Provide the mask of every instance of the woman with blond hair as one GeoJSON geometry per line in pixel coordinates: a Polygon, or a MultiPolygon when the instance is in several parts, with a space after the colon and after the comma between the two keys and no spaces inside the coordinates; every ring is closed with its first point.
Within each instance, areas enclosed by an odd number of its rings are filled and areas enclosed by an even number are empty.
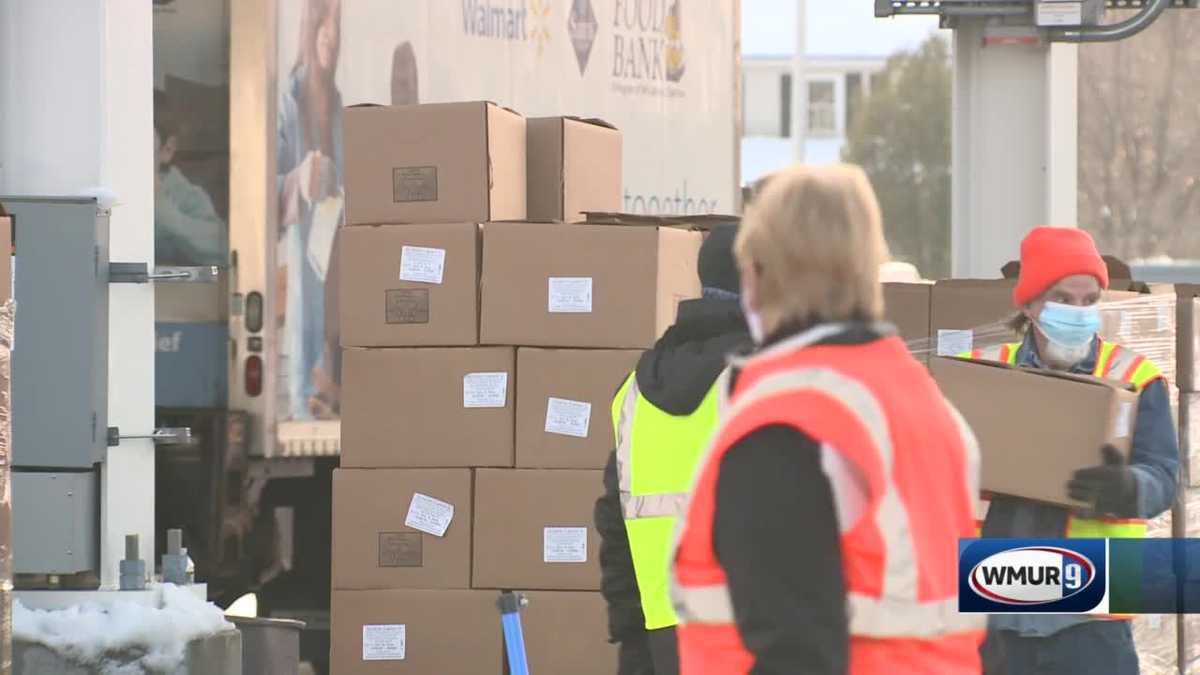
{"type": "Polygon", "coordinates": [[[973,435],[890,326],[884,325],[879,270],[888,255],[877,202],[864,172],[852,166],[796,167],[774,175],[746,212],[736,244],[745,311],[758,351],[735,361],[727,375],[729,398],[711,447],[697,475],[673,556],[673,594],[680,621],[678,632],[682,675],[884,673],[890,675],[979,673],[983,622],[957,612],[957,540],[974,534],[973,506],[978,484],[978,452],[973,435]]]}

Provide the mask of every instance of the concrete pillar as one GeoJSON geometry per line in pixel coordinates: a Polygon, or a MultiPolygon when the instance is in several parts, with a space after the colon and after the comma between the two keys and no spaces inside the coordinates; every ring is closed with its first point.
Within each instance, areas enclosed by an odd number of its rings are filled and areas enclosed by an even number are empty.
{"type": "Polygon", "coordinates": [[[1065,44],[984,44],[984,21],[964,21],[955,32],[954,47],[952,261],[952,275],[964,278],[998,278],[1000,266],[1018,256],[1020,240],[1028,230],[1038,225],[1077,226],[1077,96],[1078,46],[1065,44]]]}
{"type": "MultiPolygon", "coordinates": [[[[0,0],[0,194],[73,195],[97,186],[111,190],[117,198],[111,217],[110,252],[112,261],[153,263],[152,3],[138,0],[0,0]]],[[[154,299],[152,285],[115,284],[110,290],[109,423],[127,434],[148,434],[154,427],[154,299]]],[[[115,590],[125,534],[139,534],[143,556],[153,570],[154,534],[154,447],[149,441],[139,439],[109,449],[102,473],[101,540],[101,587],[115,590]]]]}

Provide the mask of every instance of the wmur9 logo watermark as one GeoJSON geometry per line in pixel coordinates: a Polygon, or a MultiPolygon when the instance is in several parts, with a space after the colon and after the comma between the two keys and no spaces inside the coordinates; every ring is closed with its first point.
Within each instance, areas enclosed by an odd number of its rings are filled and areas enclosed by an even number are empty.
{"type": "Polygon", "coordinates": [[[1108,609],[1108,543],[1102,539],[972,539],[961,541],[959,549],[959,611],[975,613],[1106,613],[1108,609]]]}

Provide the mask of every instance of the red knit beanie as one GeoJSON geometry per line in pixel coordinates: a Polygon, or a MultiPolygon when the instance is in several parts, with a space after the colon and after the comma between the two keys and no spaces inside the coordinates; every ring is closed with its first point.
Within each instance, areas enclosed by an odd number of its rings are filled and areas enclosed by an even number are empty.
{"type": "Polygon", "coordinates": [[[1014,290],[1013,299],[1016,307],[1024,307],[1035,300],[1064,277],[1082,274],[1094,276],[1106,290],[1109,283],[1107,267],[1100,255],[1090,234],[1083,230],[1075,228],[1039,227],[1028,233],[1020,245],[1021,263],[1018,283],[1014,290]]]}

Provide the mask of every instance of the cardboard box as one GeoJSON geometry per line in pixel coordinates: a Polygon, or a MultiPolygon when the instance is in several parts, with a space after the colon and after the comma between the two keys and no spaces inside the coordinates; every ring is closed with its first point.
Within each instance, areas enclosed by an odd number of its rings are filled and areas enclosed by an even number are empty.
{"type": "Polygon", "coordinates": [[[483,226],[483,251],[481,343],[555,347],[648,348],[675,321],[678,302],[700,296],[697,262],[701,233],[667,227],[596,225],[563,226],[551,224],[521,223],[488,223],[483,226]]]}
{"type": "Polygon", "coordinates": [[[531,591],[525,594],[530,602],[521,615],[530,669],[532,673],[569,673],[573,675],[611,675],[617,671],[617,646],[608,643],[608,627],[607,606],[602,595],[594,592],[531,591]]]}
{"type": "Polygon", "coordinates": [[[602,470],[505,470],[481,469],[476,472],[475,495],[473,586],[479,589],[599,590],[600,576],[598,557],[600,541],[594,526],[593,512],[595,501],[603,492],[602,470]]]}
{"type": "Polygon", "coordinates": [[[343,358],[341,442],[341,466],[348,468],[442,468],[482,466],[509,467],[513,465],[515,369],[515,353],[511,347],[469,348],[347,349],[343,358]]]}
{"type": "Polygon", "coordinates": [[[524,468],[603,469],[615,446],[611,410],[613,397],[623,381],[635,367],[642,352],[635,350],[564,350],[520,348],[517,356],[516,467],[524,468]]]}
{"type": "Polygon", "coordinates": [[[915,283],[883,283],[883,290],[887,320],[896,326],[900,336],[908,345],[909,349],[920,356],[928,355],[932,345],[930,338],[930,327],[933,284],[915,283]]]}
{"type": "Polygon", "coordinates": [[[344,228],[341,234],[340,330],[342,346],[356,347],[411,346],[470,346],[478,343],[479,230],[475,223],[458,224],[381,226],[344,228]]]}
{"type": "Polygon", "coordinates": [[[1079,506],[1066,495],[1066,484],[1077,469],[1102,463],[1101,448],[1110,442],[1128,456],[1137,410],[1137,394],[1111,381],[1052,371],[1022,369],[996,364],[935,357],[931,362],[932,375],[946,397],[957,407],[977,435],[982,452],[982,490],[1062,505],[1079,506]],[[1091,420],[1089,425],[1063,424],[1063,420],[1091,420]]]}
{"type": "Polygon", "coordinates": [[[341,590],[412,588],[470,588],[472,500],[472,477],[469,469],[338,469],[333,475],[332,587],[341,590]]]}
{"type": "Polygon", "coordinates": [[[580,222],[588,211],[615,211],[620,209],[622,196],[622,133],[603,120],[568,117],[529,118],[527,130],[527,156],[528,220],[537,221],[580,222]]]}
{"type": "Polygon", "coordinates": [[[1012,296],[1015,280],[966,280],[940,280],[932,287],[930,336],[934,342],[934,354],[940,356],[954,356],[962,352],[1017,340],[1016,336],[1005,324],[1017,312],[1013,307],[1012,296]]]}
{"type": "MultiPolygon", "coordinates": [[[[12,264],[14,251],[13,242],[13,222],[11,217],[6,215],[0,215],[0,304],[12,298],[13,290],[12,286],[13,276],[12,264]]],[[[3,206],[0,204],[0,214],[3,214],[3,206]]]]}
{"type": "Polygon", "coordinates": [[[1174,288],[1169,285],[1147,286],[1141,283],[1134,290],[1122,291],[1107,291],[1103,293],[1100,308],[1102,323],[1101,337],[1133,350],[1154,362],[1162,371],[1169,383],[1175,383],[1178,345],[1176,326],[1178,307],[1174,288]]]}
{"type": "Polygon", "coordinates": [[[336,590],[332,592],[331,615],[331,672],[342,675],[476,675],[502,672],[503,646],[495,593],[464,590],[386,590],[352,591],[336,590]]]}
{"type": "Polygon", "coordinates": [[[1177,362],[1176,377],[1179,388],[1186,392],[1200,391],[1200,284],[1176,284],[1175,288],[1177,299],[1177,362]]]}
{"type": "Polygon", "coordinates": [[[348,225],[400,223],[480,222],[492,220],[517,220],[526,218],[526,120],[518,114],[485,101],[404,106],[353,106],[344,110],[344,169],[346,192],[345,221],[348,225]]]}

